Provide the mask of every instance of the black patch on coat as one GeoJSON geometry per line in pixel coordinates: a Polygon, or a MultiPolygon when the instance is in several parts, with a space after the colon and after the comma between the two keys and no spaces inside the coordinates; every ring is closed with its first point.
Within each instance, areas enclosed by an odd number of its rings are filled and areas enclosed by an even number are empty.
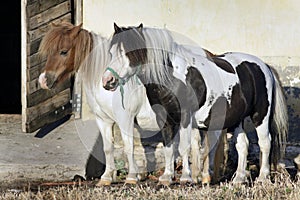
{"type": "Polygon", "coordinates": [[[153,109],[156,115],[156,120],[158,124],[161,129],[163,139],[163,143],[166,147],[173,143],[172,142],[176,133],[178,132],[180,123],[181,121],[181,111],[180,104],[174,93],[167,87],[152,83],[150,84],[145,84],[146,92],[149,102],[153,109]],[[155,105],[159,105],[163,107],[163,109],[154,109],[156,108],[160,108],[155,106],[155,105]]]}
{"type": "Polygon", "coordinates": [[[189,67],[188,70],[188,72],[186,76],[186,82],[188,86],[189,91],[187,96],[186,96],[188,104],[191,105],[192,105],[192,112],[194,112],[200,109],[204,104],[206,99],[207,89],[206,85],[203,78],[201,74],[197,69],[193,67],[189,67]]]}
{"type": "Polygon", "coordinates": [[[225,128],[233,129],[238,126],[240,122],[244,120],[245,117],[250,116],[253,122],[256,127],[260,125],[265,116],[266,116],[269,104],[268,100],[265,76],[260,68],[257,64],[246,61],[243,62],[236,68],[240,83],[233,86],[232,89],[232,93],[231,97],[229,95],[222,96],[217,98],[211,109],[208,117],[204,123],[211,130],[217,130],[225,128]],[[230,105],[228,102],[229,96],[230,98],[230,105]]]}
{"type": "MultiPolygon", "coordinates": [[[[178,132],[180,125],[185,129],[191,122],[192,114],[200,108],[204,104],[206,96],[206,86],[202,77],[198,70],[196,68],[190,67],[187,74],[186,79],[186,85],[180,80],[172,76],[171,84],[167,86],[163,86],[153,83],[149,84],[145,84],[147,96],[149,100],[151,106],[158,104],[162,106],[165,109],[153,109],[156,114],[156,119],[159,126],[162,130],[162,134],[164,141],[164,145],[169,145],[173,139],[176,133],[178,132]],[[167,113],[167,117],[165,121],[165,119],[167,113]]],[[[169,67],[169,73],[172,74],[173,67],[169,67]]],[[[171,66],[171,61],[167,64],[171,66]]],[[[141,77],[142,83],[144,79],[141,77]]]]}
{"type": "Polygon", "coordinates": [[[213,57],[212,58],[213,62],[220,68],[225,71],[229,73],[231,73],[235,74],[235,71],[231,64],[227,61],[217,56],[213,57]]]}
{"type": "Polygon", "coordinates": [[[238,73],[239,78],[241,81],[242,90],[245,98],[248,104],[248,109],[249,115],[253,122],[256,127],[262,124],[262,122],[267,113],[268,109],[270,105],[268,101],[268,95],[266,85],[265,75],[260,68],[260,66],[255,63],[250,62],[246,61],[243,62],[236,68],[238,73]]]}
{"type": "Polygon", "coordinates": [[[243,96],[240,84],[236,84],[232,89],[232,93],[231,97],[230,104],[229,104],[227,96],[221,96],[217,98],[212,107],[209,113],[209,114],[208,118],[204,121],[205,126],[209,128],[209,130],[220,130],[226,128],[233,128],[237,126],[245,117],[246,116],[247,104],[244,97],[243,96]]]}

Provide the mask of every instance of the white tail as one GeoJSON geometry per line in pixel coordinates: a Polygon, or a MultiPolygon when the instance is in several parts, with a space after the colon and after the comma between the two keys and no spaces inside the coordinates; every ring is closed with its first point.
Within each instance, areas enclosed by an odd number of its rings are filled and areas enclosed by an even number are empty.
{"type": "Polygon", "coordinates": [[[271,156],[273,164],[277,163],[280,158],[284,157],[285,153],[286,144],[288,131],[288,115],[286,102],[282,86],[280,82],[279,77],[275,69],[271,68],[275,82],[273,88],[273,94],[272,111],[273,115],[271,125],[272,147],[272,151],[271,156]]]}

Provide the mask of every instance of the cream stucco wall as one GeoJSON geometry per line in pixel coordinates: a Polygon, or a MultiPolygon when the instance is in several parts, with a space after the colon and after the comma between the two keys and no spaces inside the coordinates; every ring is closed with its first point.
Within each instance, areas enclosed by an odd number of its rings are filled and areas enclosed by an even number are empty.
{"type": "Polygon", "coordinates": [[[105,36],[110,36],[113,32],[113,21],[122,26],[137,25],[142,22],[145,26],[161,28],[166,28],[184,35],[193,40],[203,47],[218,54],[228,51],[238,51],[250,53],[264,58],[267,61],[281,66],[294,65],[299,65],[300,61],[300,5],[298,0],[208,0],[138,0],[83,0],[83,18],[84,28],[92,30],[105,36]]]}
{"type": "Polygon", "coordinates": [[[248,53],[258,56],[278,70],[280,77],[287,95],[287,101],[289,108],[290,140],[299,142],[296,136],[300,129],[299,123],[300,119],[300,0],[83,0],[83,25],[85,29],[91,30],[104,36],[109,37],[113,34],[113,21],[121,26],[138,25],[142,22],[144,26],[160,28],[165,28],[183,35],[194,41],[200,46],[209,50],[214,53],[219,54],[230,51],[236,51],[248,53]]]}

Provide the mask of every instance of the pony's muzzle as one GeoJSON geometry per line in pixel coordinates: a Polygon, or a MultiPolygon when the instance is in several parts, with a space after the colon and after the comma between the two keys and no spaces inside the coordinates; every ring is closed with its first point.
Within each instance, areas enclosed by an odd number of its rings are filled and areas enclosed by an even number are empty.
{"type": "Polygon", "coordinates": [[[102,81],[104,89],[112,91],[115,91],[118,86],[119,81],[113,76],[109,76],[107,77],[103,77],[102,81]]]}
{"type": "Polygon", "coordinates": [[[40,85],[42,89],[51,89],[55,84],[56,80],[55,75],[50,74],[45,72],[44,72],[42,73],[41,73],[38,80],[40,85]]]}
{"type": "Polygon", "coordinates": [[[42,89],[49,89],[47,85],[47,82],[46,73],[44,72],[40,74],[38,81],[42,89]]]}

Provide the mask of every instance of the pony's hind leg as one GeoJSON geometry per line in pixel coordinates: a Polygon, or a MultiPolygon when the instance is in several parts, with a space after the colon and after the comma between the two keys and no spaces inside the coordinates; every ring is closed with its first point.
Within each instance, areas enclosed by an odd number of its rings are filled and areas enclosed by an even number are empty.
{"type": "Polygon", "coordinates": [[[99,118],[96,118],[96,121],[103,139],[103,146],[106,162],[106,166],[104,174],[102,175],[100,180],[97,184],[97,186],[111,185],[109,184],[111,184],[113,180],[112,181],[113,174],[115,170],[114,155],[114,148],[112,140],[112,129],[113,123],[110,123],[106,122],[99,118]]]}
{"type": "Polygon", "coordinates": [[[192,178],[191,177],[191,173],[189,165],[189,156],[191,148],[191,133],[192,129],[191,127],[191,123],[185,128],[184,129],[181,125],[180,131],[179,150],[179,152],[182,158],[183,167],[182,170],[182,174],[180,178],[180,182],[184,183],[187,182],[193,182],[192,178]]]}
{"type": "Polygon", "coordinates": [[[246,181],[246,169],[248,150],[249,142],[247,136],[242,127],[242,121],[236,129],[235,127],[234,134],[236,138],[236,147],[238,154],[238,165],[235,176],[233,180],[233,183],[242,183],[246,181]]]}
{"type": "Polygon", "coordinates": [[[194,183],[198,183],[200,181],[201,177],[201,173],[203,169],[203,155],[201,151],[202,150],[201,147],[202,147],[201,142],[201,136],[199,131],[197,128],[193,128],[191,134],[192,132],[191,139],[191,171],[192,179],[194,183]]]}
{"type": "Polygon", "coordinates": [[[191,148],[191,161],[192,179],[194,183],[210,184],[211,180],[209,165],[209,145],[207,133],[206,131],[203,138],[202,139],[199,129],[194,128],[192,129],[191,148]]]}
{"type": "MultiPolygon", "coordinates": [[[[262,124],[257,127],[256,128],[258,139],[258,143],[260,148],[261,154],[261,163],[259,176],[257,179],[257,181],[261,181],[262,182],[267,180],[267,179],[270,174],[270,169],[269,158],[271,146],[271,137],[269,131],[269,127],[268,122],[263,122],[262,124]]],[[[266,121],[268,120],[263,120],[266,121]]]]}

